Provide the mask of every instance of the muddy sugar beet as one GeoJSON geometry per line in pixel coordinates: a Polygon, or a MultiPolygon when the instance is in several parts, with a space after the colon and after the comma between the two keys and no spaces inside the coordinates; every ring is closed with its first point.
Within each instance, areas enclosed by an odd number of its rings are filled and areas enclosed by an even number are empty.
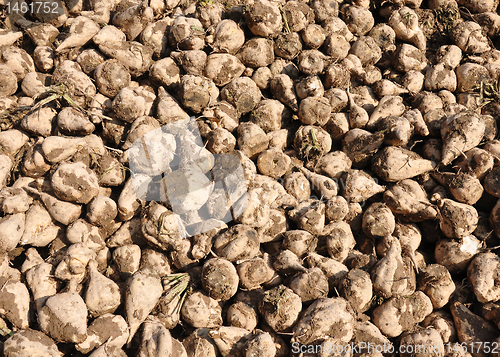
{"type": "Polygon", "coordinates": [[[53,2],[58,14],[46,14],[25,2],[1,4],[4,25],[0,37],[0,356],[11,357],[101,356],[240,357],[330,356],[327,346],[423,346],[441,356],[486,356],[500,344],[500,256],[500,143],[497,139],[500,114],[500,19],[498,1],[249,0],[239,3],[229,0],[88,0],[53,2]]]}

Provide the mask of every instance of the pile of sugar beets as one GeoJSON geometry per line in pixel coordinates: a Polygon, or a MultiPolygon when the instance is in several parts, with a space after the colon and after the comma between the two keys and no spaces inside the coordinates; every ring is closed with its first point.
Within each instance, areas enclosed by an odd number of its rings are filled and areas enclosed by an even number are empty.
{"type": "Polygon", "coordinates": [[[108,356],[170,357],[377,356],[500,356],[500,144],[497,125],[500,115],[500,19],[497,0],[246,0],[241,3],[231,0],[50,0],[54,14],[32,9],[31,2],[1,0],[3,27],[0,31],[0,353],[7,357],[108,356]]]}

